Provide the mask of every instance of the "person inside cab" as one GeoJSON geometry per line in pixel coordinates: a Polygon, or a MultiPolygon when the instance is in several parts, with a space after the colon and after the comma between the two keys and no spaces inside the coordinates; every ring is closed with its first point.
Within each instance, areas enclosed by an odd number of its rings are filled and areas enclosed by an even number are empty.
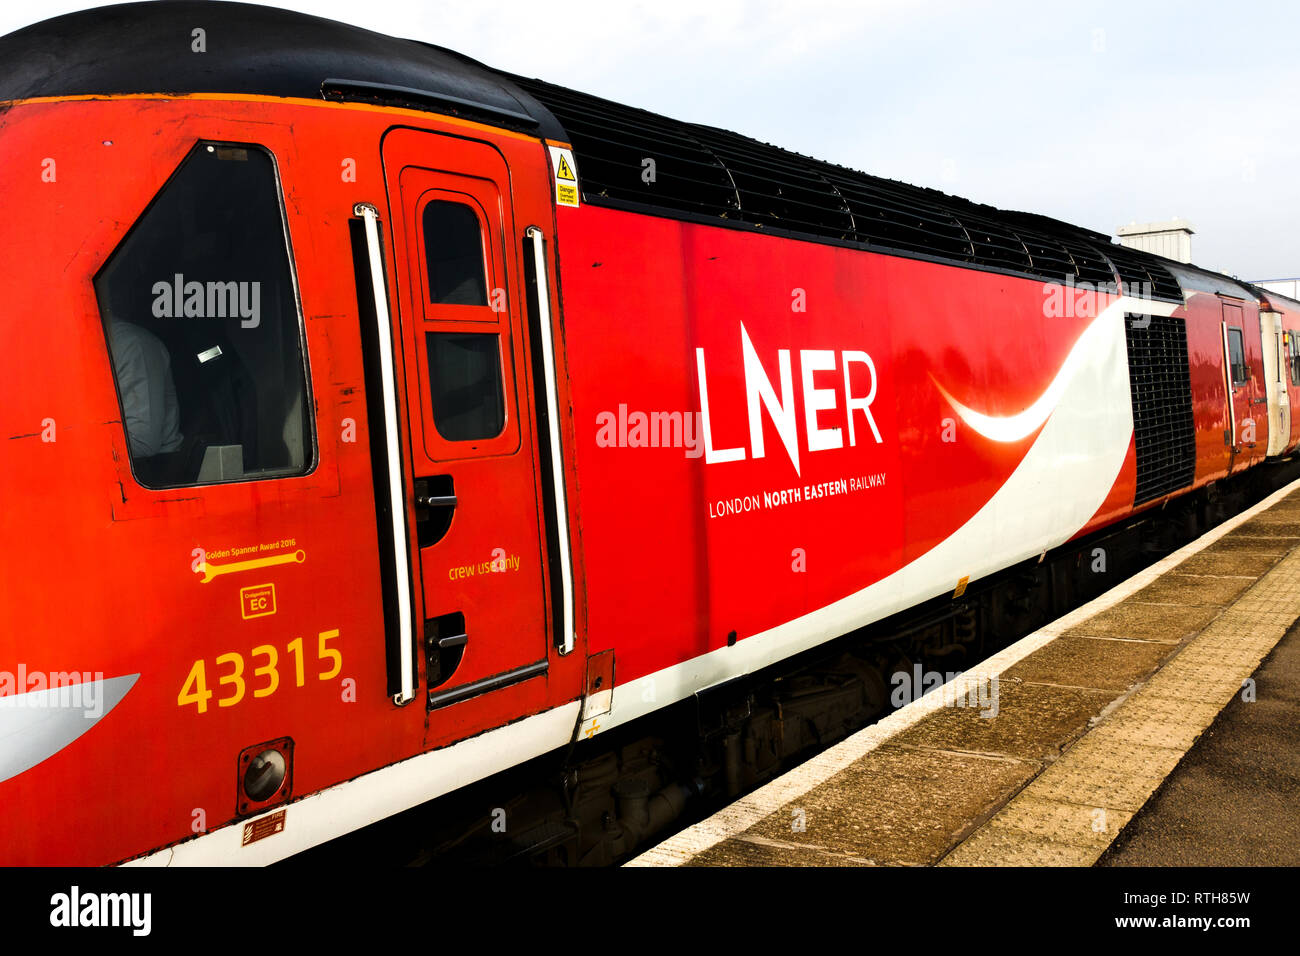
{"type": "Polygon", "coordinates": [[[183,437],[179,426],[180,412],[171,367],[171,357],[167,348],[155,334],[140,326],[110,315],[108,324],[109,340],[132,458],[139,463],[176,451],[182,446],[183,437]]]}

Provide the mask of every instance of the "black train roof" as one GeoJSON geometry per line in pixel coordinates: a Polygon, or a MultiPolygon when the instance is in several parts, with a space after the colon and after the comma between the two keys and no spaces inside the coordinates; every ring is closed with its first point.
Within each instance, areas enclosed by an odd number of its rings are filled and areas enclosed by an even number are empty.
{"type": "Polygon", "coordinates": [[[501,72],[446,49],[272,7],[201,0],[166,0],[104,7],[51,19],[0,38],[0,101],[73,95],[206,92],[374,101],[469,117],[572,143],[586,201],[859,247],[883,249],[986,269],[1114,287],[1116,276],[1130,288],[1146,285],[1156,297],[1181,300],[1180,287],[1161,257],[1116,245],[1106,235],[1033,214],[1005,211],[827,163],[717,128],[682,122],[554,85],[501,72]],[[203,28],[205,52],[194,52],[192,30],[203,28]],[[653,183],[642,180],[645,159],[654,159],[653,183]]]}
{"type": "Polygon", "coordinates": [[[327,19],[259,5],[198,0],[161,0],[96,8],[43,21],[0,38],[0,101],[52,96],[145,93],[227,93],[319,98],[327,94],[392,102],[407,97],[415,104],[530,129],[552,138],[564,135],[551,115],[501,73],[457,53],[417,41],[399,39],[327,19]],[[193,30],[202,28],[205,52],[193,51],[193,30]]]}

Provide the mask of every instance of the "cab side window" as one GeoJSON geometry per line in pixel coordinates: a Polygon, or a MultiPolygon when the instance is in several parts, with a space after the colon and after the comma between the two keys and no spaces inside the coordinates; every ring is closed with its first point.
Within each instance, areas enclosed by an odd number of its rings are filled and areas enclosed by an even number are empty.
{"type": "Polygon", "coordinates": [[[276,169],[270,154],[257,146],[199,143],[180,165],[96,276],[95,288],[114,373],[133,472],[145,487],[160,488],[304,474],[314,459],[303,337],[276,169]]]}

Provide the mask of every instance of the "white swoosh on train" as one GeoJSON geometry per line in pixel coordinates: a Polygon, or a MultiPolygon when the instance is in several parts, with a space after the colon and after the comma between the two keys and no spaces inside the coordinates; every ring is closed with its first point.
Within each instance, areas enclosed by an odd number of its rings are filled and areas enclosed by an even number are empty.
{"type": "Polygon", "coordinates": [[[960,402],[931,374],[936,387],[965,423],[984,438],[1001,443],[1010,443],[1024,439],[1039,429],[1053,412],[1070,383],[1097,346],[1097,339],[1105,334],[1106,321],[1116,310],[1167,315],[1174,311],[1178,305],[1120,298],[1114,301],[1093,320],[1078,339],[1050,384],[1032,404],[1016,414],[1005,416],[988,415],[974,410],[960,402]]]}
{"type": "Polygon", "coordinates": [[[59,752],[89,730],[121,701],[139,678],[139,673],[0,697],[0,782],[19,775],[59,752]]]}
{"type": "MultiPolygon", "coordinates": [[[[659,707],[760,668],[940,595],[951,594],[963,577],[972,581],[1061,545],[1086,525],[1112,492],[1134,435],[1123,312],[1170,316],[1180,305],[1123,298],[1104,310],[1081,336],[1057,378],[1064,385],[1047,389],[1053,401],[1031,446],[1007,480],[969,520],[928,551],[882,579],[840,599],[738,642],[618,685],[614,691],[611,712],[599,721],[603,732],[659,707]]],[[[1000,430],[986,423],[1001,421],[989,415],[975,421],[995,435],[1013,434],[1042,413],[1037,401],[1029,407],[1033,414],[1000,430]]]]}

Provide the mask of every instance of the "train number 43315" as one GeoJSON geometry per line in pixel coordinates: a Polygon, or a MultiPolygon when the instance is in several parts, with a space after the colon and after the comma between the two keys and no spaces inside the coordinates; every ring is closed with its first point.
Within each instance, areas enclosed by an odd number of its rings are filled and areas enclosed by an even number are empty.
{"type": "MultiPolygon", "coordinates": [[[[177,697],[178,706],[195,705],[198,713],[206,713],[211,698],[215,696],[218,707],[229,707],[241,703],[252,684],[252,697],[258,698],[271,696],[280,686],[280,653],[274,645],[261,645],[253,648],[249,654],[252,676],[245,678],[245,657],[236,651],[221,655],[214,660],[214,670],[221,695],[209,688],[207,662],[204,658],[194,662],[177,697]]],[[[342,651],[328,645],[340,634],[336,628],[318,633],[316,652],[317,662],[322,665],[316,674],[317,679],[324,681],[336,678],[342,671],[342,651]]],[[[286,655],[292,659],[293,678],[297,687],[304,687],[307,680],[304,641],[301,637],[289,642],[285,648],[286,655]]]]}

